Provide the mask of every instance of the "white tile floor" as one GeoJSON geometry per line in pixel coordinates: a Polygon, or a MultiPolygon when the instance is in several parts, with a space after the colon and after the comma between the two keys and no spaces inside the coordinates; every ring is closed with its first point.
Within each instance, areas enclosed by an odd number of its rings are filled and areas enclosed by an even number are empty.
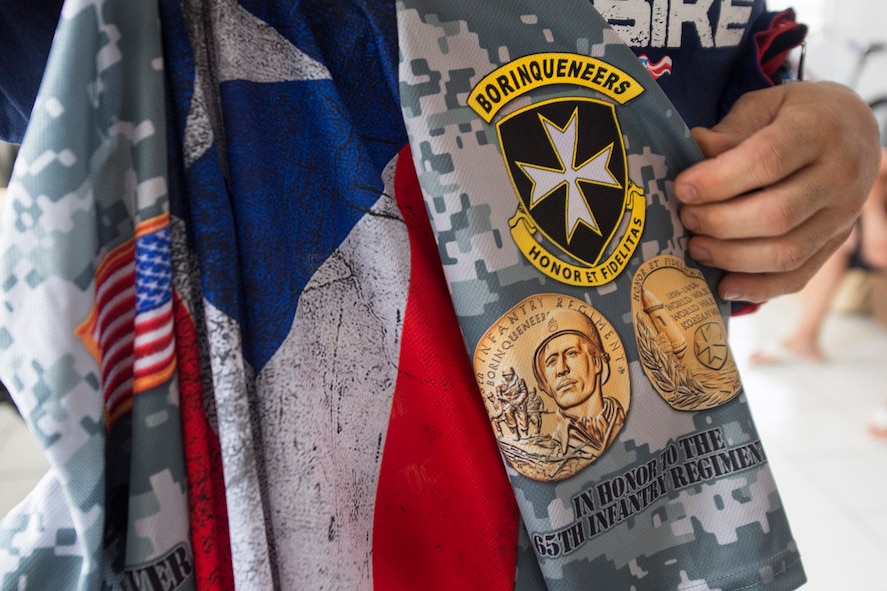
{"type": "MultiPolygon", "coordinates": [[[[887,400],[887,331],[868,317],[833,314],[825,326],[826,349],[832,360],[829,364],[760,369],[749,367],[746,360],[757,344],[772,339],[792,321],[795,299],[788,297],[771,302],[754,315],[732,319],[731,328],[732,347],[741,369],[748,397],[804,559],[809,581],[802,591],[887,591],[887,580],[882,573],[887,551],[887,443],[871,440],[865,433],[865,425],[874,410],[887,400]]],[[[38,448],[19,419],[8,407],[0,407],[0,515],[4,514],[27,493],[48,467],[38,448]]]]}
{"type": "Polygon", "coordinates": [[[748,366],[747,359],[756,346],[779,337],[794,320],[797,299],[788,296],[765,305],[754,315],[734,318],[731,323],[731,340],[750,404],[796,538],[802,554],[809,581],[803,591],[831,591],[840,590],[887,591],[883,569],[887,554],[887,443],[869,438],[865,428],[874,411],[887,402],[887,330],[870,317],[832,313],[824,328],[824,344],[830,363],[761,368],[748,366]]]}

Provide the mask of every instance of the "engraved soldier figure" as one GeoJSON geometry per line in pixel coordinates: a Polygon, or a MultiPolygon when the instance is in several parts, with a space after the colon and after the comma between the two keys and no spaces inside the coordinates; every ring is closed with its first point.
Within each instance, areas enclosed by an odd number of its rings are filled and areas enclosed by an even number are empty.
{"type": "Polygon", "coordinates": [[[555,330],[537,347],[534,359],[534,372],[541,389],[554,399],[558,407],[557,415],[561,420],[556,433],[561,445],[561,455],[566,456],[573,445],[572,454],[595,458],[599,457],[612,443],[625,421],[625,410],[617,399],[604,395],[603,388],[610,376],[609,354],[604,351],[599,331],[589,317],[575,310],[562,309],[552,313],[550,326],[555,330]]]}
{"type": "Polygon", "coordinates": [[[497,387],[497,394],[502,414],[506,424],[513,433],[516,440],[520,440],[521,434],[527,432],[527,421],[525,404],[528,396],[528,390],[525,380],[516,375],[514,368],[510,367],[503,372],[501,382],[497,387]]]}
{"type": "Polygon", "coordinates": [[[492,410],[490,414],[491,421],[495,428],[499,438],[503,437],[503,430],[502,423],[506,420],[502,410],[503,405],[498,396],[498,387],[496,390],[489,392],[486,397],[492,410]]]}
{"type": "Polygon", "coordinates": [[[543,402],[538,393],[537,388],[533,388],[529,393],[526,403],[527,427],[527,436],[536,436],[540,435],[542,426],[542,415],[546,412],[543,402]]]}

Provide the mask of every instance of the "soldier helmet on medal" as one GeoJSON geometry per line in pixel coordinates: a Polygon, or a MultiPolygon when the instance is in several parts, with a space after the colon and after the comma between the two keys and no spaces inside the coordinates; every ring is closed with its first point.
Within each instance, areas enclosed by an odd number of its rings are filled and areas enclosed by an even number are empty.
{"type": "Polygon", "coordinates": [[[572,408],[584,403],[596,393],[600,396],[602,387],[610,378],[609,355],[604,350],[598,329],[588,316],[576,310],[560,309],[550,313],[547,329],[548,335],[538,346],[534,355],[534,373],[539,386],[563,409],[572,408]]]}

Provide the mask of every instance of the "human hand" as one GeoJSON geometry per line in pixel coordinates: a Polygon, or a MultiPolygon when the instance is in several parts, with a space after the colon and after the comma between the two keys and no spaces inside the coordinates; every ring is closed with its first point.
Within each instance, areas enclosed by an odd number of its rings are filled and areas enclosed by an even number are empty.
{"type": "Polygon", "coordinates": [[[723,299],[757,302],[800,290],[834,251],[844,242],[859,214],[878,167],[879,137],[874,117],[865,103],[850,88],[830,82],[808,82],[787,84],[743,95],[723,120],[711,129],[697,128],[691,131],[707,159],[686,169],[675,178],[675,192],[682,205],[679,217],[693,234],[688,245],[690,255],[700,263],[727,270],[717,289],[723,299]]]}

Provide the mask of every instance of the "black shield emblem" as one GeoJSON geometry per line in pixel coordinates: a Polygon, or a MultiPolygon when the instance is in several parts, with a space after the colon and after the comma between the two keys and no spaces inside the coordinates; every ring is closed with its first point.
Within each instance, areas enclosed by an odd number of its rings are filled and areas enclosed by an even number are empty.
{"type": "Polygon", "coordinates": [[[620,225],[625,209],[628,183],[626,158],[622,135],[613,105],[593,99],[567,98],[543,102],[518,111],[502,119],[498,124],[500,144],[513,186],[525,211],[548,240],[576,260],[589,265],[597,264],[620,225]]]}

